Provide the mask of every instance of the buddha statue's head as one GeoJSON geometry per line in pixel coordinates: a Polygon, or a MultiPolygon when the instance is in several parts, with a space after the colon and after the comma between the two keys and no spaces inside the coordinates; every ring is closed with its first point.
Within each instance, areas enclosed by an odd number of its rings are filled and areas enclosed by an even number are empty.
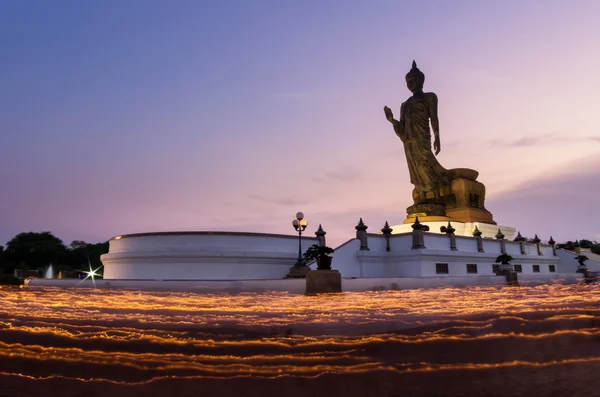
{"type": "Polygon", "coordinates": [[[407,73],[406,78],[407,87],[411,92],[416,93],[422,91],[424,83],[425,77],[423,73],[418,69],[415,61],[413,59],[412,69],[407,73]]]}

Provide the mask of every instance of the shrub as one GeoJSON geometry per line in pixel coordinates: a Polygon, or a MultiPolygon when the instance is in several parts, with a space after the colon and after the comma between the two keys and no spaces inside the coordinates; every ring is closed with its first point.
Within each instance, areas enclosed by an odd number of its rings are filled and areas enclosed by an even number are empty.
{"type": "Polygon", "coordinates": [[[318,257],[327,256],[335,251],[331,248],[326,246],[321,246],[317,244],[314,244],[308,248],[303,255],[303,265],[305,266],[317,259],[318,257]]]}
{"type": "Polygon", "coordinates": [[[513,257],[505,253],[503,253],[496,258],[495,262],[497,263],[506,264],[504,265],[511,263],[509,262],[513,260],[513,257]]]}

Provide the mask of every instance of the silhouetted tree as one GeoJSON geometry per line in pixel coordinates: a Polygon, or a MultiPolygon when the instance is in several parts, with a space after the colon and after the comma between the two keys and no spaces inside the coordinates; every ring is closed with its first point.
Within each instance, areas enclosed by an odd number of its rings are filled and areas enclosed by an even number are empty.
{"type": "Polygon", "coordinates": [[[590,249],[593,253],[600,254],[600,244],[596,241],[586,240],[588,239],[583,239],[576,242],[570,241],[563,243],[557,244],[557,248],[566,249],[564,250],[574,251],[578,243],[580,248],[590,249]]]}
{"type": "Polygon", "coordinates": [[[598,243],[597,242],[589,240],[583,239],[579,241],[580,246],[583,248],[590,248],[594,245],[598,243]]]}
{"type": "Polygon", "coordinates": [[[17,269],[44,270],[51,262],[56,270],[68,271],[88,270],[88,262],[95,269],[103,265],[99,257],[109,251],[109,242],[90,244],[81,240],[73,240],[67,248],[60,239],[48,232],[29,232],[19,234],[7,243],[5,247],[0,246],[0,274],[4,273],[11,274],[17,269]]]}
{"type": "Polygon", "coordinates": [[[14,268],[35,269],[45,268],[49,263],[57,263],[64,259],[66,252],[66,248],[61,240],[53,235],[49,232],[43,232],[39,233],[33,232],[21,233],[16,236],[6,244],[6,248],[3,256],[5,256],[5,262],[14,268]]]}
{"type": "Polygon", "coordinates": [[[578,255],[574,258],[578,261],[580,267],[581,266],[585,266],[585,260],[586,262],[589,258],[587,256],[583,255],[578,255]]]}
{"type": "Polygon", "coordinates": [[[69,244],[70,248],[74,250],[80,248],[85,247],[89,244],[84,241],[80,240],[74,240],[69,244]]]}
{"type": "Polygon", "coordinates": [[[560,243],[555,246],[558,248],[563,249],[571,251],[575,250],[575,246],[573,241],[568,241],[564,243],[560,243]]]}
{"type": "Polygon", "coordinates": [[[0,246],[0,274],[9,272],[12,273],[12,269],[8,268],[8,264],[6,262],[6,251],[5,251],[3,246],[0,246]]]}
{"type": "Polygon", "coordinates": [[[495,261],[496,263],[500,263],[505,265],[511,263],[509,262],[513,260],[513,257],[505,253],[503,253],[497,257],[495,261]]]}
{"type": "Polygon", "coordinates": [[[67,262],[70,268],[76,270],[87,269],[88,263],[92,265],[92,267],[96,268],[102,265],[100,258],[102,254],[108,253],[109,246],[109,242],[94,244],[89,244],[84,241],[76,240],[70,244],[71,249],[68,252],[68,258],[67,262]]]}

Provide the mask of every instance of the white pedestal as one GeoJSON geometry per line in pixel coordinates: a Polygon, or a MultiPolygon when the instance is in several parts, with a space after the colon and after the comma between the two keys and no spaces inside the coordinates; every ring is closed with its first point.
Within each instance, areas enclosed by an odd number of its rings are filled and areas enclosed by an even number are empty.
{"type": "MultiPolygon", "coordinates": [[[[515,235],[516,229],[512,227],[476,222],[463,223],[463,222],[454,221],[450,223],[455,230],[455,235],[460,236],[467,236],[472,237],[476,226],[481,232],[483,238],[495,238],[499,228],[501,230],[507,240],[512,240],[514,235],[515,235]]],[[[447,226],[447,222],[420,222],[425,225],[428,225],[430,229],[429,232],[444,234],[440,231],[440,227],[447,226]]],[[[391,226],[393,234],[412,232],[412,225],[407,223],[408,224],[403,224],[391,226]]]]}

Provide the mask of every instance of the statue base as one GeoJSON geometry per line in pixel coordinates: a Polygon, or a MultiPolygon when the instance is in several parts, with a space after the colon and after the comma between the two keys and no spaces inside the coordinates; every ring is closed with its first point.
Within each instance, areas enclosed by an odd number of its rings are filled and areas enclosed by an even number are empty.
{"type": "MultiPolygon", "coordinates": [[[[495,225],[496,223],[493,219],[493,215],[484,207],[485,195],[485,187],[482,183],[475,180],[464,177],[455,177],[448,186],[441,187],[439,191],[440,203],[434,203],[434,192],[427,192],[427,198],[432,203],[416,204],[407,208],[408,217],[405,223],[413,221],[416,216],[419,216],[419,220],[426,217],[435,217],[444,216],[448,218],[447,220],[468,223],[480,222],[488,224],[495,225]],[[440,204],[442,208],[438,207],[440,204]]],[[[476,177],[477,172],[473,170],[463,169],[457,169],[466,175],[469,170],[475,175],[469,175],[476,177]]],[[[416,188],[413,192],[413,199],[416,203],[420,198],[416,188]]]]}
{"type": "Polygon", "coordinates": [[[419,218],[419,223],[430,222],[442,222],[444,226],[449,222],[456,222],[456,220],[452,218],[445,216],[429,216],[422,214],[417,213],[406,216],[408,217],[403,221],[403,225],[411,225],[415,222],[417,215],[419,218]]]}
{"type": "Polygon", "coordinates": [[[506,270],[501,270],[496,274],[499,276],[504,276],[506,279],[506,284],[510,286],[519,286],[517,273],[513,270],[505,269],[506,270]]]}
{"type": "Polygon", "coordinates": [[[337,270],[314,270],[307,273],[306,280],[306,295],[312,295],[322,293],[338,293],[342,292],[342,288],[341,273],[337,270]]]}
{"type": "Polygon", "coordinates": [[[446,215],[445,205],[441,203],[427,202],[428,203],[415,204],[407,208],[408,217],[413,219],[417,217],[445,217],[446,215]]]}
{"type": "Polygon", "coordinates": [[[456,208],[452,209],[446,209],[446,215],[453,220],[467,223],[468,222],[479,222],[496,225],[492,215],[489,211],[476,208],[456,208]]]}

